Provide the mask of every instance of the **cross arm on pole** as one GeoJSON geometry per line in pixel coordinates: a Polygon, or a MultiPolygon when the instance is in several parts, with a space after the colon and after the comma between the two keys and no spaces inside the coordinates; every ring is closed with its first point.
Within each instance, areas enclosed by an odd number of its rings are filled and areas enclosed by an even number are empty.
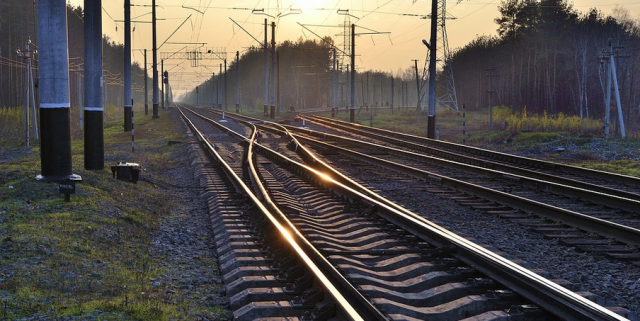
{"type": "Polygon", "coordinates": [[[297,22],[299,25],[316,36],[324,42],[330,45],[334,49],[339,51],[345,55],[350,55],[339,48],[334,45],[335,44],[330,43],[327,41],[322,37],[304,25],[298,22],[297,22]]]}
{"type": "Polygon", "coordinates": [[[246,33],[257,42],[263,47],[265,46],[262,42],[257,39],[250,33],[239,24],[231,18],[228,18],[233,22],[242,30],[246,33]]]}
{"type": "Polygon", "coordinates": [[[176,32],[181,28],[192,15],[193,14],[190,14],[172,33],[157,49],[159,50],[176,32]]]}

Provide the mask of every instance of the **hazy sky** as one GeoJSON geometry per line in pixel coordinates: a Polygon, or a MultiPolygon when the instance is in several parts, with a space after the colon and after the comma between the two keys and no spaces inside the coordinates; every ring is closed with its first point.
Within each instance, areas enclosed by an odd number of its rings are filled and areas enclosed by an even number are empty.
{"type": "MultiPolygon", "coordinates": [[[[430,14],[431,1],[419,0],[362,0],[358,1],[320,0],[297,1],[293,0],[268,1],[264,0],[241,1],[199,0],[156,0],[157,14],[158,22],[158,45],[162,44],[183,22],[188,19],[161,48],[160,52],[173,52],[203,46],[200,50],[207,48],[221,48],[228,53],[228,62],[232,61],[236,51],[260,45],[229,19],[234,20],[261,42],[264,37],[264,18],[277,22],[276,42],[301,38],[318,39],[315,35],[298,24],[303,24],[320,36],[332,36],[337,44],[342,44],[342,29],[339,25],[344,24],[346,16],[339,14],[337,10],[349,10],[351,23],[356,23],[356,33],[387,32],[391,34],[363,35],[356,37],[356,63],[358,70],[378,70],[395,72],[413,65],[411,59],[419,59],[419,69],[424,64],[427,49],[420,40],[429,38],[429,20],[420,17],[430,14]],[[272,16],[282,15],[275,20],[267,15],[252,13],[252,9],[262,10],[272,16]],[[290,8],[301,9],[302,14],[291,14],[290,8]]],[[[455,19],[445,21],[451,50],[461,47],[479,35],[495,35],[497,26],[493,20],[499,15],[497,9],[501,0],[464,0],[459,3],[447,0],[448,13],[455,19]]],[[[219,71],[220,60],[201,61],[199,67],[192,67],[190,62],[172,59],[165,61],[165,69],[181,82],[183,88],[174,88],[174,93],[191,88],[219,71]]],[[[124,41],[123,0],[102,0],[103,9],[103,33],[120,44],[124,41]]],[[[575,0],[572,5],[582,13],[595,6],[607,14],[617,7],[622,7],[630,11],[632,17],[636,18],[640,8],[640,0],[575,0]]],[[[151,63],[151,23],[133,23],[132,49],[148,49],[148,62],[151,63]]],[[[151,0],[132,0],[132,21],[151,21],[151,0]]],[[[142,63],[143,57],[141,51],[133,51],[133,60],[142,63]]],[[[67,0],[73,5],[83,5],[84,0],[67,0]]]]}

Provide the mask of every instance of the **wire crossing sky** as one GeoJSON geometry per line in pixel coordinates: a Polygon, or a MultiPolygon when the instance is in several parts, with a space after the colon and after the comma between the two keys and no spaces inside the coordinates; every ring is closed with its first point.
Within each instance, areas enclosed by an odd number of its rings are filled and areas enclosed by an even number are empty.
{"type": "MultiPolygon", "coordinates": [[[[357,70],[378,70],[395,73],[412,65],[411,59],[418,59],[422,65],[428,51],[421,41],[430,37],[429,19],[431,2],[423,0],[315,0],[297,1],[283,0],[277,1],[255,0],[251,1],[187,0],[157,0],[158,34],[158,45],[166,41],[160,52],[174,52],[187,49],[224,48],[230,62],[236,51],[242,52],[251,46],[261,46],[255,39],[264,39],[264,19],[277,22],[276,41],[307,39],[318,39],[317,35],[333,37],[336,44],[341,44],[346,16],[358,27],[391,34],[363,35],[356,38],[357,70]],[[304,29],[300,24],[307,26],[312,32],[304,29]],[[238,27],[233,21],[237,22],[242,28],[238,27]]],[[[446,21],[449,43],[452,51],[483,35],[491,36],[496,35],[499,0],[464,0],[447,2],[448,12],[452,18],[446,21]]],[[[133,60],[142,64],[143,57],[141,49],[151,49],[151,0],[132,0],[132,38],[133,60]]],[[[192,67],[187,61],[167,60],[164,68],[177,75],[183,86],[192,88],[210,77],[213,71],[217,71],[220,61],[202,61],[200,66],[192,67]]],[[[103,4],[103,33],[119,44],[124,42],[123,0],[105,0],[103,4]]],[[[573,0],[573,7],[582,13],[594,7],[609,15],[617,6],[628,10],[632,18],[639,18],[633,14],[640,11],[640,1],[573,0]]],[[[84,0],[68,0],[72,6],[84,6],[84,0]]],[[[175,88],[180,93],[188,88],[175,88]]]]}

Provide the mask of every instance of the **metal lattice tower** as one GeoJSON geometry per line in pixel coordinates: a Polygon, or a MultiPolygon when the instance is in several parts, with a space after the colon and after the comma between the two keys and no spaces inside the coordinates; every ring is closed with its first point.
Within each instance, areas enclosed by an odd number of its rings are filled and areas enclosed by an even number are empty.
{"type": "MultiPolygon", "coordinates": [[[[449,108],[458,111],[458,105],[450,49],[448,44],[448,40],[446,28],[446,20],[452,20],[456,18],[446,12],[446,0],[432,0],[437,2],[438,7],[437,24],[437,35],[440,37],[437,40],[437,49],[436,66],[439,76],[436,92],[437,97],[436,101],[438,106],[449,108]]],[[[429,58],[427,54],[427,62],[429,58]]]]}
{"type": "Polygon", "coordinates": [[[343,49],[343,53],[348,53],[346,54],[341,54],[341,64],[345,66],[345,59],[349,59],[348,55],[346,55],[350,53],[351,47],[351,28],[350,15],[347,13],[345,16],[344,22],[343,26],[342,24],[339,26],[343,27],[343,33],[341,34],[343,37],[343,41],[342,45],[343,49]]]}
{"type": "Polygon", "coordinates": [[[175,52],[161,52],[161,59],[164,60],[172,59],[189,60],[191,64],[191,67],[198,67],[201,60],[220,60],[225,61],[227,56],[226,48],[222,47],[207,48],[198,47],[190,48],[183,50],[175,52]]]}

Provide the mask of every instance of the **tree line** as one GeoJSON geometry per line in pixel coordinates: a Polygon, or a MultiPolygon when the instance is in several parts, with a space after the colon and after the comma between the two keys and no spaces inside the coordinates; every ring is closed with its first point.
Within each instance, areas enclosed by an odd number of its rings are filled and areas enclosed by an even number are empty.
{"type": "MultiPolygon", "coordinates": [[[[495,19],[498,35],[478,37],[466,45],[453,51],[445,67],[453,70],[458,102],[471,109],[486,110],[490,99],[496,105],[510,106],[514,111],[526,110],[530,113],[578,115],[584,118],[603,118],[606,106],[610,106],[612,125],[617,121],[615,104],[605,101],[607,94],[608,55],[602,51],[611,43],[614,47],[622,109],[628,128],[639,129],[637,119],[640,115],[640,97],[635,93],[640,87],[640,77],[635,77],[639,70],[640,26],[625,10],[617,8],[610,17],[595,8],[581,14],[565,0],[503,0],[499,7],[500,16],[495,19]]],[[[317,107],[331,107],[334,101],[333,42],[330,38],[314,40],[300,38],[294,41],[288,40],[277,44],[279,97],[278,102],[281,111],[293,106],[298,110],[317,107]]],[[[15,0],[0,0],[0,76],[0,106],[18,106],[24,103],[24,63],[15,50],[23,47],[28,38],[37,46],[35,2],[15,0]]],[[[241,53],[239,61],[229,54],[226,71],[222,75],[214,74],[199,85],[197,95],[195,88],[177,99],[205,104],[222,104],[233,109],[236,99],[236,72],[239,67],[240,102],[241,108],[260,108],[264,103],[263,49],[254,45],[241,53]]],[[[355,83],[356,107],[380,106],[417,106],[416,71],[411,65],[394,72],[364,70],[358,66],[355,83]]],[[[77,82],[82,77],[83,45],[82,8],[68,6],[71,104],[73,108],[79,98],[77,82]]],[[[103,37],[103,65],[106,84],[105,96],[109,104],[122,105],[123,45],[103,37]]],[[[349,58],[338,51],[336,79],[336,105],[342,109],[350,105],[349,58]]],[[[144,67],[134,63],[132,71],[135,102],[144,102],[144,67]]],[[[168,82],[177,82],[178,78],[171,74],[168,82]]]]}
{"type": "MultiPolygon", "coordinates": [[[[318,40],[300,38],[294,41],[286,40],[276,45],[276,56],[277,60],[276,75],[278,105],[281,111],[288,110],[292,107],[298,110],[321,107],[328,108],[334,105],[343,109],[350,105],[350,87],[349,58],[336,49],[336,72],[333,66],[334,44],[332,38],[326,37],[318,40]],[[335,103],[332,95],[335,86],[335,103]]],[[[224,104],[224,95],[228,96],[226,108],[235,106],[237,93],[236,80],[239,76],[240,107],[254,109],[264,106],[264,51],[263,47],[251,46],[240,55],[238,60],[227,61],[229,65],[225,75],[214,75],[191,90],[177,98],[178,100],[201,105],[215,105],[224,104]]],[[[357,107],[416,106],[417,92],[413,70],[407,71],[400,70],[396,76],[389,72],[366,70],[358,68],[355,83],[355,99],[357,107]]],[[[268,51],[273,52],[269,46],[268,51]]]]}

